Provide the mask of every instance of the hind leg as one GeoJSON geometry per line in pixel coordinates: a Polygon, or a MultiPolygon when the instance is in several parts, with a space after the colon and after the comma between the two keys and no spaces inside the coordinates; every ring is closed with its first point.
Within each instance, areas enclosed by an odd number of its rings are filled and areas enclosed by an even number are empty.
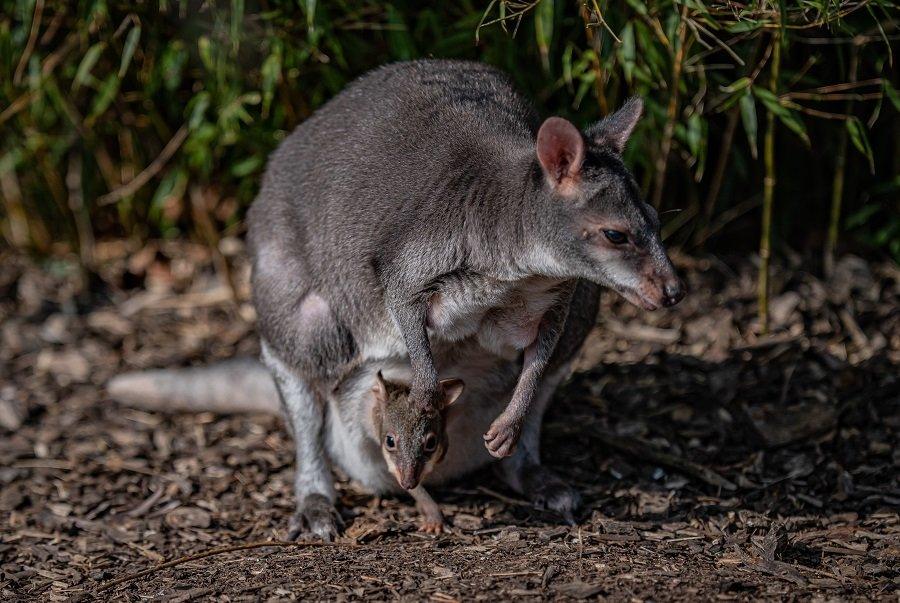
{"type": "Polygon", "coordinates": [[[553,510],[558,513],[568,522],[574,523],[574,513],[580,502],[580,494],[552,471],[541,464],[540,455],[540,431],[544,414],[558,386],[569,373],[570,363],[566,363],[545,378],[535,396],[533,404],[526,418],[519,443],[513,455],[503,460],[498,466],[499,476],[512,489],[526,496],[537,508],[553,510]]]}
{"type": "Polygon", "coordinates": [[[338,535],[340,518],[335,508],[336,497],[333,478],[326,454],[324,440],[325,405],[322,399],[312,387],[294,371],[289,368],[272,352],[264,341],[262,347],[262,358],[273,374],[287,420],[293,434],[296,454],[294,491],[296,499],[296,510],[289,527],[289,539],[308,534],[329,541],[338,535]]]}

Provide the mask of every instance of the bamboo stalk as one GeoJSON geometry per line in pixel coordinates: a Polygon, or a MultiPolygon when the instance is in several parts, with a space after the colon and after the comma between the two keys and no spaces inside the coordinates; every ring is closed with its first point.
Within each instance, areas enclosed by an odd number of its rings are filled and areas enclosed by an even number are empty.
{"type": "Polygon", "coordinates": [[[68,206],[72,214],[76,230],[78,249],[82,267],[89,268],[93,266],[94,248],[94,235],[89,214],[85,206],[84,199],[82,177],[82,158],[79,150],[74,150],[70,156],[65,181],[68,191],[68,206]]]}
{"type": "Polygon", "coordinates": [[[601,55],[601,46],[600,34],[595,28],[591,27],[591,12],[586,3],[583,3],[580,11],[584,24],[585,33],[588,43],[594,51],[594,55],[591,60],[591,68],[594,74],[594,82],[595,94],[597,98],[601,114],[605,115],[609,113],[609,103],[605,93],[605,78],[599,58],[601,55]]]}
{"type": "Polygon", "coordinates": [[[670,89],[670,95],[667,110],[667,118],[664,128],[660,150],[655,163],[655,174],[656,182],[653,193],[652,204],[655,208],[659,208],[662,200],[662,195],[665,184],[666,170],[673,140],[679,100],[679,87],[686,48],[686,33],[687,5],[685,4],[681,11],[677,42],[677,46],[674,50],[672,75],[670,89]]]}
{"type": "Polygon", "coordinates": [[[702,223],[693,240],[694,246],[701,246],[700,241],[705,241],[708,237],[708,231],[723,183],[730,157],[737,125],[740,117],[740,107],[736,105],[729,110],[725,129],[722,138],[721,148],[705,202],[703,210],[702,223]]]}
{"type": "MultiPolygon", "coordinates": [[[[762,222],[759,253],[760,259],[758,282],[758,308],[761,333],[766,334],[768,329],[769,275],[772,212],[776,180],[775,171],[775,152],[774,145],[776,117],[771,110],[767,110],[767,119],[763,155],[765,170],[763,193],[763,199],[762,222]]],[[[780,34],[776,32],[772,37],[772,60],[770,68],[769,90],[777,95],[780,68],[781,50],[780,34]]]]}
{"type": "Polygon", "coordinates": [[[6,221],[2,230],[4,237],[12,248],[20,250],[26,249],[30,241],[27,216],[22,203],[21,191],[15,171],[11,169],[0,172],[0,195],[6,215],[6,221]]]}
{"type": "MultiPolygon", "coordinates": [[[[833,273],[834,263],[834,256],[839,234],[839,227],[844,186],[847,154],[848,130],[843,126],[839,132],[838,146],[835,161],[835,168],[832,186],[832,195],[829,225],[823,260],[825,277],[830,278],[833,273]]],[[[854,44],[851,48],[851,53],[848,76],[851,84],[857,82],[859,46],[854,44]]],[[[851,115],[853,107],[853,98],[847,100],[845,113],[851,115]]]]}

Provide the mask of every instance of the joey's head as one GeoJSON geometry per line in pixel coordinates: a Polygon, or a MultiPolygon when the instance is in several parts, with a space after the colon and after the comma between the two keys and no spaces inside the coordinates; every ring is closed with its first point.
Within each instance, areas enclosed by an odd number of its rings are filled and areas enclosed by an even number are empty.
{"type": "Polygon", "coordinates": [[[535,152],[539,167],[541,220],[538,229],[540,256],[535,261],[546,265],[537,267],[553,275],[584,278],[616,290],[632,303],[649,310],[675,305],[684,297],[685,287],[674,270],[659,236],[659,222],[656,210],[641,199],[636,183],[622,161],[621,155],[627,141],[642,112],[642,101],[635,97],[626,102],[623,107],[583,132],[564,119],[552,116],[542,124],[537,135],[535,152]]]}
{"type": "Polygon", "coordinates": [[[373,417],[382,452],[389,470],[403,489],[413,490],[445,455],[448,443],[445,427],[449,407],[456,401],[463,390],[463,382],[457,378],[439,381],[440,392],[438,408],[423,408],[419,405],[409,404],[409,386],[385,381],[379,371],[373,387],[374,400],[373,417]]]}

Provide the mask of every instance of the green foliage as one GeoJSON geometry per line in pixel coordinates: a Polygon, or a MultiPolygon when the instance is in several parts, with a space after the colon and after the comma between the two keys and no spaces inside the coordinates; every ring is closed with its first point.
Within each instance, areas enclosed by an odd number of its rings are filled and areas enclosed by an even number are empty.
{"type": "Polygon", "coordinates": [[[775,239],[805,245],[809,233],[826,231],[835,148],[850,139],[844,210],[854,240],[900,255],[897,183],[900,129],[900,96],[892,47],[898,36],[898,11],[893,1],[807,0],[803,2],[715,3],[698,0],[494,0],[453,2],[317,0],[165,0],[137,3],[114,0],[0,0],[0,194],[3,202],[0,231],[9,243],[48,253],[56,242],[87,257],[84,220],[95,236],[171,237],[192,233],[197,217],[191,190],[214,191],[202,208],[221,230],[234,230],[256,191],[266,156],[287,133],[360,73],[388,61],[430,56],[478,59],[507,70],[546,115],[560,113],[582,126],[616,108],[628,95],[642,95],[648,109],[625,155],[647,196],[671,212],[665,231],[677,243],[692,246],[724,240],[731,248],[748,248],[756,237],[746,223],[730,221],[762,191],[759,125],[768,112],[778,119],[775,239]],[[776,93],[767,84],[773,43],[781,38],[782,66],[776,93]],[[850,75],[851,49],[858,53],[858,77],[850,75]]]}

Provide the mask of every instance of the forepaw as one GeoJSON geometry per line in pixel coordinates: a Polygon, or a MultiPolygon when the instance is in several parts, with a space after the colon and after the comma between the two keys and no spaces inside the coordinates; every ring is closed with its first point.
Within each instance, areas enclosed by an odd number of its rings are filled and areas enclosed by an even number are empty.
{"type": "Polygon", "coordinates": [[[329,542],[333,541],[338,537],[342,523],[340,516],[332,503],[324,496],[317,494],[307,496],[298,503],[298,507],[289,524],[288,539],[292,540],[312,538],[329,542]]]}
{"type": "Polygon", "coordinates": [[[521,422],[501,414],[491,425],[488,430],[484,435],[485,444],[490,454],[497,458],[502,458],[507,457],[513,454],[521,432],[521,422]]]}
{"type": "Polygon", "coordinates": [[[418,531],[428,534],[438,535],[446,531],[446,526],[443,519],[424,519],[420,526],[418,531]]]}

